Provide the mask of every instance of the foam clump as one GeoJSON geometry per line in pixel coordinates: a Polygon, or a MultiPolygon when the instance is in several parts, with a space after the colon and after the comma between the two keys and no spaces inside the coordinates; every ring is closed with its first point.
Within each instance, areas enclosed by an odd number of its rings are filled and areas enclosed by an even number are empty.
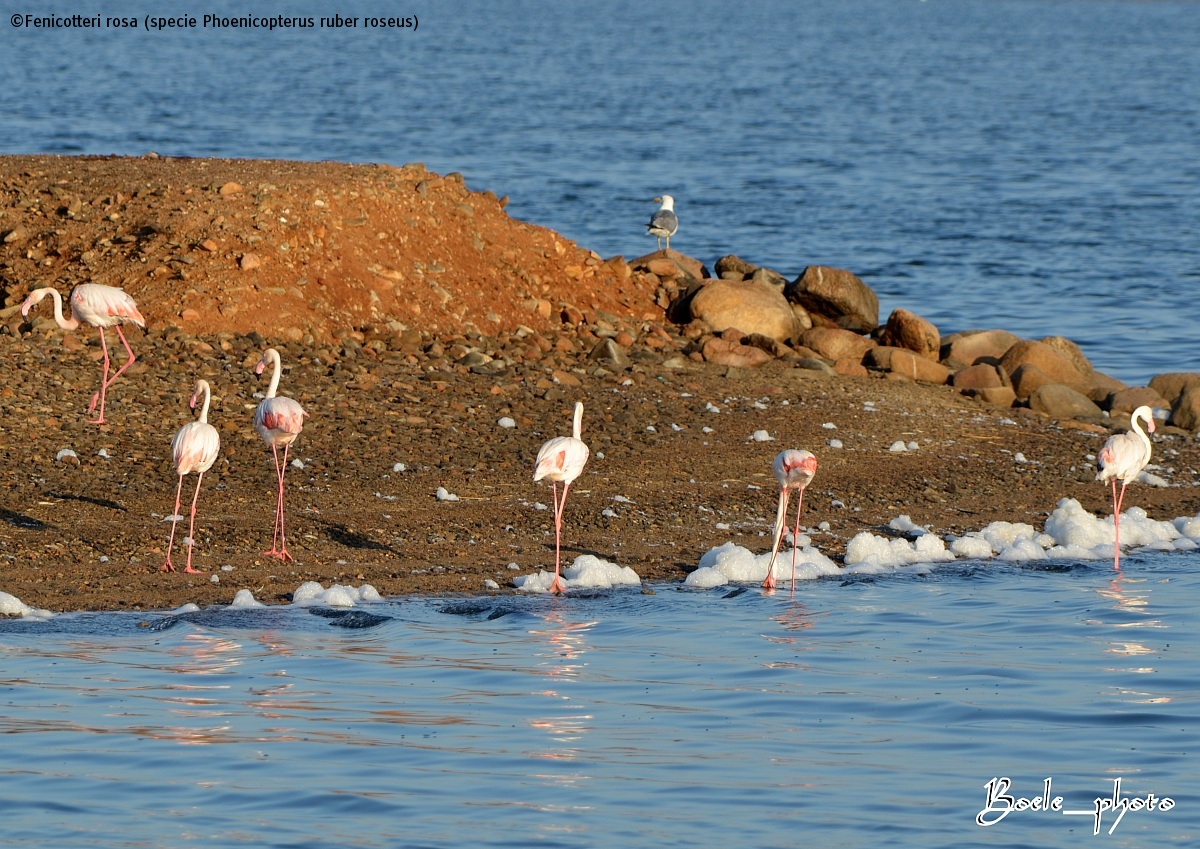
{"type": "Polygon", "coordinates": [[[237,591],[231,604],[232,608],[261,608],[266,606],[257,600],[249,589],[242,589],[237,591]]]}
{"type": "MultiPolygon", "coordinates": [[[[623,567],[589,554],[578,556],[573,564],[562,571],[562,578],[568,590],[585,588],[598,589],[607,589],[619,586],[641,586],[641,578],[631,567],[623,567]]],[[[515,577],[512,585],[525,592],[549,592],[554,578],[554,573],[541,569],[538,573],[515,577]]]]}
{"type": "Polygon", "coordinates": [[[52,618],[54,614],[46,610],[31,607],[9,593],[0,591],[0,616],[9,616],[36,619],[47,619],[52,618]]]}
{"type": "MultiPolygon", "coordinates": [[[[696,588],[709,588],[734,583],[760,583],[764,581],[770,567],[771,555],[769,551],[756,555],[747,549],[732,542],[728,542],[703,554],[697,569],[690,573],[685,580],[685,585],[696,588]]],[[[777,555],[775,574],[777,581],[791,581],[793,550],[796,558],[796,580],[811,580],[819,577],[837,574],[841,571],[835,562],[811,546],[806,535],[801,534],[798,539],[800,549],[782,550],[777,555]]]]}
{"type": "Polygon", "coordinates": [[[327,589],[318,582],[312,581],[303,584],[293,592],[293,604],[304,607],[318,605],[324,605],[332,607],[353,607],[360,602],[382,601],[382,597],[372,585],[364,584],[357,588],[334,584],[327,589]]]}
{"type": "Polygon", "coordinates": [[[851,539],[847,546],[844,563],[851,572],[876,572],[917,563],[926,563],[953,560],[955,555],[947,550],[944,541],[933,533],[922,533],[914,542],[901,538],[890,539],[862,531],[851,539]]]}

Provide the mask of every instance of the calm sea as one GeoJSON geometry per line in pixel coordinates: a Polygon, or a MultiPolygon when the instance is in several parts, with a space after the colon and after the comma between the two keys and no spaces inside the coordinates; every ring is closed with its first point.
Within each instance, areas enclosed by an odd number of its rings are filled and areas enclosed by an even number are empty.
{"type": "MultiPolygon", "coordinates": [[[[370,628],[345,628],[303,609],[209,611],[186,617],[88,613],[0,625],[0,845],[119,847],[239,846],[888,847],[1198,846],[1200,839],[1196,761],[1200,588],[1195,554],[1132,554],[1118,577],[1102,564],[944,565],[929,574],[816,581],[787,593],[657,590],[556,599],[392,600],[370,609],[388,619],[370,628]],[[1016,810],[986,829],[976,824],[994,779],[993,820],[1005,798],[1048,800],[1054,810],[1016,810]]],[[[852,269],[880,293],[885,313],[900,305],[933,319],[942,330],[1000,326],[1029,337],[1063,333],[1081,343],[1098,367],[1134,384],[1165,370],[1200,370],[1195,293],[1200,274],[1200,3],[1079,0],[821,0],[817,2],[695,3],[294,3],[266,14],[416,17],[416,30],[204,28],[203,15],[250,15],[250,6],[217,0],[200,5],[122,0],[101,15],[194,15],[198,27],[165,31],[19,27],[0,19],[0,152],[254,157],[424,163],[511,198],[509,211],[604,254],[641,255],[655,244],[643,234],[655,194],[674,194],[682,225],[672,245],[709,263],[730,252],[793,275],[814,262],[852,269]]]]}
{"type": "Polygon", "coordinates": [[[1002,327],[1031,338],[1060,333],[1078,341],[1099,368],[1134,384],[1162,371],[1200,369],[1195,298],[1200,269],[1200,3],[1087,0],[794,0],[730,4],[718,2],[406,2],[400,4],[293,2],[271,14],[314,18],[315,29],[204,28],[203,16],[248,16],[248,6],[219,0],[199,5],[122,0],[112,15],[193,15],[197,27],[163,31],[14,28],[0,21],[0,152],[119,153],[404,163],[421,160],[437,171],[462,171],[471,187],[511,196],[511,214],[554,229],[603,255],[639,256],[655,246],[644,233],[655,195],[672,193],[682,222],[674,246],[709,263],[731,252],[793,276],[812,263],[854,270],[881,295],[883,315],[899,305],[931,318],[943,330],[1002,327]],[[380,14],[416,18],[416,28],[371,29],[364,18],[380,14]],[[355,28],[319,28],[321,16],[359,16],[355,28]]]}

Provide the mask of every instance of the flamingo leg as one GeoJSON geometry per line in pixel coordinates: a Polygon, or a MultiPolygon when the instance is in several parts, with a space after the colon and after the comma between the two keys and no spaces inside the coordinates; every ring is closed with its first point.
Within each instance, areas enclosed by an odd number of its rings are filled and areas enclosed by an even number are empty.
{"type": "Polygon", "coordinates": [[[179,480],[174,509],[172,516],[171,528],[165,562],[160,568],[160,572],[174,572],[175,568],[171,560],[171,553],[177,522],[174,517],[178,516],[181,500],[181,492],[183,479],[183,475],[179,475],[179,480]]]}
{"type": "Polygon", "coordinates": [[[103,327],[98,327],[103,350],[102,381],[100,390],[92,396],[87,413],[91,414],[99,401],[100,409],[98,419],[89,420],[89,423],[98,424],[106,423],[104,417],[106,390],[109,384],[108,374],[110,363],[110,359],[103,327]]]}
{"type": "Polygon", "coordinates": [[[272,549],[263,555],[276,557],[282,560],[290,561],[294,559],[287,550],[286,545],[284,526],[284,479],[286,472],[287,457],[290,445],[286,445],[282,464],[280,462],[277,445],[271,444],[275,462],[277,485],[277,496],[275,524],[273,530],[273,538],[272,549]]]}
{"type": "Polygon", "coordinates": [[[799,534],[799,523],[802,507],[804,490],[801,488],[798,493],[798,500],[793,535],[792,569],[791,582],[791,592],[794,593],[795,583],[795,573],[797,553],[797,544],[796,540],[799,534]]]}
{"type": "MultiPolygon", "coordinates": [[[[198,497],[203,475],[203,471],[198,474],[197,484],[191,507],[189,529],[187,563],[183,572],[193,574],[202,574],[201,570],[194,569],[192,566],[192,555],[195,543],[194,540],[194,526],[197,509],[198,497]]],[[[182,475],[180,479],[182,481],[182,475]]]]}
{"type": "Polygon", "coordinates": [[[776,585],[774,574],[777,555],[782,543],[783,537],[786,531],[786,516],[789,494],[787,488],[781,488],[779,499],[771,560],[766,578],[761,587],[768,589],[774,589],[776,585]]]}
{"type": "Polygon", "coordinates": [[[1114,506],[1114,569],[1119,569],[1120,555],[1119,525],[1124,493],[1126,484],[1123,480],[1119,496],[1116,487],[1116,478],[1112,482],[1114,506]]]}
{"type": "Polygon", "coordinates": [[[560,576],[561,564],[561,529],[569,483],[564,484],[561,500],[558,498],[556,482],[552,481],[552,492],[554,503],[554,518],[556,542],[555,576],[550,588],[551,593],[562,595],[566,592],[566,585],[560,576]]]}

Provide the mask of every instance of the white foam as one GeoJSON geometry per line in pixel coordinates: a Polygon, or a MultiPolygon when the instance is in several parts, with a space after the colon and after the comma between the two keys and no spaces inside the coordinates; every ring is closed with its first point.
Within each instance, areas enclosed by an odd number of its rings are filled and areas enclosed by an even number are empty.
{"type": "MultiPolygon", "coordinates": [[[[594,588],[606,589],[619,586],[641,586],[641,579],[633,569],[610,562],[589,554],[577,556],[572,565],[563,569],[562,577],[567,589],[594,588]]],[[[541,570],[537,573],[515,577],[512,585],[525,592],[549,592],[553,582],[554,574],[545,570],[541,570]]]]}
{"type": "Polygon", "coordinates": [[[261,608],[266,606],[257,600],[249,589],[242,589],[237,591],[230,606],[234,608],[261,608]]]}
{"type": "MultiPolygon", "coordinates": [[[[728,542],[718,547],[710,550],[701,557],[698,568],[686,577],[685,585],[697,588],[709,588],[734,583],[762,583],[766,578],[771,559],[770,550],[756,555],[747,549],[732,542],[728,542]]],[[[776,581],[791,581],[793,550],[796,558],[796,581],[837,574],[841,571],[836,563],[808,544],[808,537],[802,534],[799,538],[802,547],[798,549],[783,549],[779,551],[776,562],[775,573],[776,581]]]]}
{"type": "Polygon", "coordinates": [[[52,618],[54,614],[44,609],[32,608],[11,594],[0,591],[0,615],[36,619],[47,619],[52,618]]]}
{"type": "Polygon", "coordinates": [[[359,587],[344,586],[339,584],[333,584],[327,589],[316,581],[302,583],[293,593],[293,604],[303,607],[318,605],[327,605],[333,607],[352,607],[361,602],[381,601],[382,597],[371,584],[364,584],[359,587]]]}
{"type": "Polygon", "coordinates": [[[764,442],[775,441],[775,438],[770,435],[768,431],[760,429],[753,432],[753,433],[749,439],[755,442],[764,442]]]}
{"type": "Polygon", "coordinates": [[[460,497],[456,494],[450,492],[444,487],[438,487],[436,494],[436,499],[439,501],[455,502],[460,500],[460,497]]]}
{"type": "Polygon", "coordinates": [[[947,550],[944,541],[934,534],[926,533],[918,537],[915,542],[900,538],[889,539],[866,532],[861,532],[851,539],[847,546],[844,560],[846,567],[862,566],[871,571],[897,567],[918,563],[926,563],[953,560],[955,555],[947,550]]]}

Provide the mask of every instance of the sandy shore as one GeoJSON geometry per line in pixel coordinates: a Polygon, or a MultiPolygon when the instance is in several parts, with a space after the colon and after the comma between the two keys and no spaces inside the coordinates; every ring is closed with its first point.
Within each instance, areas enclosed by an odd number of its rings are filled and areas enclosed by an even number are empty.
{"type": "MultiPolygon", "coordinates": [[[[66,335],[50,321],[24,322],[14,309],[33,286],[55,285],[63,291],[88,276],[85,245],[115,242],[97,196],[72,218],[46,202],[39,231],[25,199],[48,199],[53,173],[34,179],[11,162],[0,176],[11,191],[0,232],[24,226],[27,235],[5,244],[0,359],[7,380],[0,392],[0,590],[48,610],[167,609],[183,603],[227,603],[244,587],[266,603],[283,602],[301,582],[372,584],[384,595],[486,592],[489,579],[510,592],[512,577],[554,564],[549,485],[532,482],[533,458],[544,439],[569,432],[572,402],[585,402],[584,436],[594,455],[568,501],[564,534],[567,558],[587,552],[633,569],[647,581],[681,581],[708,549],[728,541],[767,551],[777,494],[770,461],[784,447],[804,447],[817,454],[821,466],[805,500],[805,525],[829,524],[813,543],[835,559],[860,530],[886,533],[886,523],[902,513],[940,533],[974,531],[997,519],[1040,525],[1062,497],[1076,498],[1091,512],[1108,513],[1107,493],[1088,458],[1104,443],[1106,429],[983,404],[945,388],[875,377],[830,376],[774,362],[753,370],[678,362],[685,340],[663,319],[652,321],[653,295],[630,284],[595,309],[587,299],[601,272],[570,278],[572,290],[539,293],[482,287],[460,317],[525,309],[531,317],[501,328],[421,329],[410,315],[336,327],[328,312],[310,328],[297,313],[280,320],[287,300],[254,300],[254,328],[211,329],[162,304],[189,288],[221,303],[238,304],[239,292],[266,291],[235,267],[198,273],[202,261],[170,264],[142,245],[147,261],[115,255],[104,282],[159,285],[138,291],[150,328],[129,334],[140,360],[109,390],[108,425],[87,425],[86,403],[99,384],[98,337],[89,327],[66,335]],[[186,403],[197,376],[214,385],[210,419],[222,434],[223,449],[201,492],[195,558],[204,575],[161,574],[176,484],[169,448],[173,433],[193,416],[186,403]],[[252,369],[268,342],[281,350],[285,369],[280,389],[311,412],[287,477],[290,564],[261,555],[271,544],[274,474],[269,453],[250,423],[265,382],[252,369]],[[598,334],[627,334],[628,366],[588,359],[598,334]],[[594,311],[590,320],[562,324],[563,304],[594,311]],[[71,230],[74,247],[55,241],[54,229],[71,230]],[[553,300],[550,321],[536,322],[546,298],[553,300]],[[918,446],[902,453],[888,450],[898,440],[918,446]],[[300,333],[270,335],[279,326],[300,327],[300,333]],[[438,501],[439,486],[460,500],[438,501]]],[[[1200,445],[1169,428],[1155,437],[1155,459],[1170,487],[1134,486],[1128,500],[1163,519],[1200,513],[1200,445]]],[[[164,237],[162,248],[171,255],[223,254],[198,247],[208,237],[245,243],[261,229],[225,215],[226,228],[164,237]]],[[[515,221],[531,242],[494,247],[514,267],[521,251],[554,252],[554,235],[515,221]]],[[[169,205],[183,196],[179,181],[143,185],[145,197],[169,205]]],[[[564,242],[564,262],[588,253],[564,242]]],[[[394,291],[403,281],[368,274],[394,291]]],[[[361,228],[370,240],[380,232],[372,222],[361,228]]],[[[263,175],[240,174],[247,186],[263,175]]]]}

